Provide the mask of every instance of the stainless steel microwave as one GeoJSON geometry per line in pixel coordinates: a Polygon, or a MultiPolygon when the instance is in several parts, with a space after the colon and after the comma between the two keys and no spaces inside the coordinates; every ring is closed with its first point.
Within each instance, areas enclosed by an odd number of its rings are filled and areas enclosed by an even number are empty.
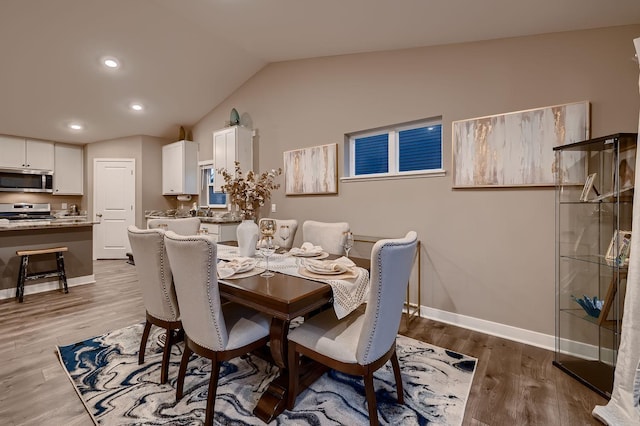
{"type": "Polygon", "coordinates": [[[5,192],[30,192],[53,193],[53,172],[44,170],[16,170],[0,169],[0,191],[5,192]]]}

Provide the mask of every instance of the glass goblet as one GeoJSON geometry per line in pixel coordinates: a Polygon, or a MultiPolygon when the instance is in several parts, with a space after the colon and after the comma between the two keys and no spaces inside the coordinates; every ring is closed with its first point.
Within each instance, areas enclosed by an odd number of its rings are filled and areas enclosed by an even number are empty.
{"type": "Polygon", "coordinates": [[[346,256],[348,259],[349,255],[349,252],[353,246],[354,244],[354,238],[352,232],[346,232],[345,235],[344,247],[346,256]]]}
{"type": "Polygon", "coordinates": [[[259,226],[262,237],[273,237],[275,233],[276,227],[276,223],[274,219],[264,218],[259,221],[259,226]]]}
{"type": "Polygon", "coordinates": [[[268,278],[274,276],[275,274],[269,270],[269,257],[275,253],[276,248],[271,237],[266,237],[261,240],[259,246],[259,250],[262,255],[266,260],[266,270],[259,276],[268,278]]]}

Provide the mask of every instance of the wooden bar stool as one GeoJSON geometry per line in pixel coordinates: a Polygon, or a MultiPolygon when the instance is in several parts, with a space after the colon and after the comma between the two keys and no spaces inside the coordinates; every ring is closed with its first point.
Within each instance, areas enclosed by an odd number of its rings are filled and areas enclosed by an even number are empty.
{"type": "Polygon", "coordinates": [[[57,276],[62,283],[64,293],[68,293],[68,287],[64,264],[63,252],[69,251],[67,246],[50,248],[29,250],[20,250],[16,251],[17,256],[21,256],[21,260],[17,283],[16,297],[20,303],[23,302],[24,290],[25,281],[34,280],[42,278],[47,278],[57,276]],[[29,274],[28,269],[29,256],[40,255],[45,254],[56,254],[57,269],[48,271],[29,274]]]}

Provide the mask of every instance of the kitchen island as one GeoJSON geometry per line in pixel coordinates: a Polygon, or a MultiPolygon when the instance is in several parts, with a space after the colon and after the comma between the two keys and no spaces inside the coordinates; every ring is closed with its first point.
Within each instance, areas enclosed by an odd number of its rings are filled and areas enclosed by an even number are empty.
{"type": "MultiPolygon", "coordinates": [[[[95,277],[93,271],[93,227],[95,223],[84,219],[65,219],[45,221],[40,221],[5,223],[0,224],[0,299],[14,298],[20,263],[20,257],[16,255],[16,250],[35,249],[63,246],[68,247],[69,251],[64,254],[65,268],[69,287],[84,284],[95,283],[95,277]]],[[[61,288],[56,278],[45,279],[30,281],[25,284],[25,295],[61,288]]],[[[55,270],[55,256],[36,256],[29,260],[29,272],[55,270]]]]}

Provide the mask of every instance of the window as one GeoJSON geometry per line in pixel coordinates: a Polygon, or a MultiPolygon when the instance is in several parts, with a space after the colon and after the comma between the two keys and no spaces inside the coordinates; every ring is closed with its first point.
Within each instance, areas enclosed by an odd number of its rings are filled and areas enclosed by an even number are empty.
{"type": "Polygon", "coordinates": [[[405,176],[420,174],[433,174],[442,175],[444,171],[442,165],[442,122],[440,118],[398,125],[346,135],[345,154],[347,161],[345,165],[345,179],[379,178],[405,176]]]}
{"type": "Polygon", "coordinates": [[[214,180],[216,173],[213,164],[210,162],[202,162],[200,165],[200,183],[199,202],[201,207],[210,207],[221,208],[226,207],[226,194],[221,192],[214,191],[214,180]]]}

